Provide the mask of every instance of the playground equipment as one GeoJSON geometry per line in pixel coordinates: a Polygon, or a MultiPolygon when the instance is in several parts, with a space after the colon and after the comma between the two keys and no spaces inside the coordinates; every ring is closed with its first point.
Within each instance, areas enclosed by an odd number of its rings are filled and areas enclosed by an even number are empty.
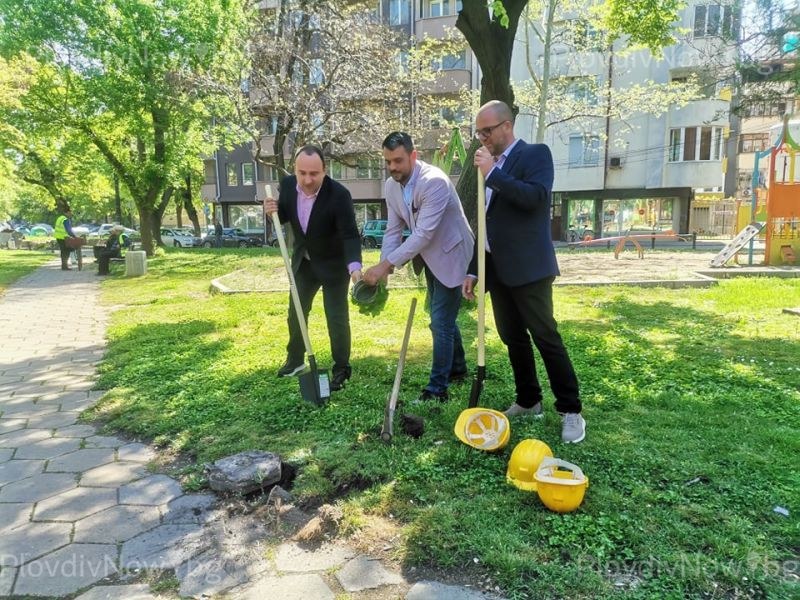
{"type": "MultiPolygon", "coordinates": [[[[751,186],[752,194],[749,222],[761,222],[757,215],[759,210],[758,197],[760,161],[764,159],[769,159],[769,174],[766,195],[766,231],[764,261],[765,265],[793,264],[800,251],[800,144],[796,140],[800,126],[800,121],[789,122],[788,114],[781,125],[773,127],[770,133],[775,142],[773,146],[763,151],[756,152],[751,186]]],[[[748,262],[753,265],[753,237],[749,241],[748,262]]]]}

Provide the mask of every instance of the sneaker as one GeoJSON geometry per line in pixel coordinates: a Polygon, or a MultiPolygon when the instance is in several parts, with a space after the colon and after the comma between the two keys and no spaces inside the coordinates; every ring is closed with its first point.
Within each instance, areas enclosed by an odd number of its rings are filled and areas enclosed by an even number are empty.
{"type": "Polygon", "coordinates": [[[438,393],[433,392],[427,389],[423,389],[416,401],[418,403],[428,402],[432,401],[447,402],[449,399],[449,395],[446,390],[442,392],[438,393]]]}
{"type": "Polygon", "coordinates": [[[580,443],[585,437],[585,421],[580,413],[566,413],[562,415],[563,422],[562,431],[562,441],[565,443],[580,443]]]}
{"type": "Polygon", "coordinates": [[[333,373],[333,377],[330,383],[330,389],[332,392],[339,391],[345,387],[345,383],[350,377],[351,373],[346,370],[333,373]]]}
{"type": "Polygon", "coordinates": [[[503,413],[508,417],[528,415],[537,418],[543,417],[543,410],[541,400],[531,407],[524,407],[516,403],[513,404],[503,413]]]}
{"type": "Polygon", "coordinates": [[[298,362],[287,360],[281,368],[277,372],[277,377],[290,377],[295,375],[301,372],[306,369],[306,366],[302,359],[298,362]]]}

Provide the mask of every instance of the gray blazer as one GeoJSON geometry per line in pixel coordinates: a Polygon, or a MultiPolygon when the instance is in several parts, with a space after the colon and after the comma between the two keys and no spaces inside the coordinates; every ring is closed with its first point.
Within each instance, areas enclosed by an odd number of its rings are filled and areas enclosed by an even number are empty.
{"type": "Polygon", "coordinates": [[[412,210],[408,208],[403,199],[402,186],[390,177],[385,184],[385,195],[388,211],[388,223],[383,237],[381,259],[388,259],[393,265],[400,266],[419,254],[438,281],[447,287],[453,288],[461,285],[466,275],[468,265],[473,254],[474,238],[456,190],[448,176],[439,168],[417,160],[415,170],[420,169],[413,192],[412,210]],[[403,231],[406,227],[412,231],[411,236],[402,242],[403,231]]]}

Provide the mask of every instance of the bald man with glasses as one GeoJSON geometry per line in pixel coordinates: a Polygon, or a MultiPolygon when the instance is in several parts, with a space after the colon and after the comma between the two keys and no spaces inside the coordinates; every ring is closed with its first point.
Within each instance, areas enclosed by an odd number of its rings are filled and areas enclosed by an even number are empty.
{"type": "MultiPolygon", "coordinates": [[[[547,371],[557,410],[562,415],[562,442],[579,443],[586,437],[577,377],[558,330],[553,314],[552,284],[559,272],[550,232],[551,195],[554,176],[553,158],[549,149],[545,144],[529,144],[513,136],[514,116],[507,104],[492,100],[481,107],[476,118],[476,136],[482,145],[475,153],[474,164],[484,174],[486,186],[486,206],[477,208],[486,210],[486,288],[490,295],[498,334],[507,348],[515,380],[516,400],[504,413],[510,417],[525,416],[542,417],[542,390],[537,376],[531,339],[539,352],[547,371]]],[[[477,270],[477,254],[474,254],[461,292],[468,299],[474,298],[477,270]]]]}

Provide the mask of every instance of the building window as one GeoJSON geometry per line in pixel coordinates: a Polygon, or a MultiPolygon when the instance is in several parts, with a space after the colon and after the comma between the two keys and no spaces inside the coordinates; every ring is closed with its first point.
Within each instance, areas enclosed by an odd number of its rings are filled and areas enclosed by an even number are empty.
{"type": "Polygon", "coordinates": [[[596,106],[598,102],[596,91],[596,81],[589,77],[571,77],[564,80],[565,88],[565,93],[568,97],[577,102],[582,102],[591,106],[596,106]]]}
{"type": "Polygon", "coordinates": [[[333,179],[337,179],[337,180],[341,179],[344,171],[343,164],[337,161],[331,160],[329,164],[330,175],[333,179]]]}
{"type": "Polygon", "coordinates": [[[722,159],[722,145],[723,132],[722,127],[689,127],[687,128],[676,128],[670,130],[670,143],[668,151],[668,162],[705,161],[717,161],[722,159]]]}
{"type": "Polygon", "coordinates": [[[363,158],[358,160],[356,174],[356,179],[379,179],[381,175],[380,161],[375,158],[363,158]]]}
{"type": "Polygon", "coordinates": [[[757,102],[747,104],[744,112],[746,117],[781,117],[785,114],[794,114],[795,110],[795,102],[793,98],[787,98],[769,102],[757,102]]]}
{"type": "Polygon", "coordinates": [[[593,135],[575,134],[569,136],[569,168],[573,167],[596,166],[599,162],[600,141],[599,136],[593,135]]]}
{"type": "Polygon", "coordinates": [[[388,13],[388,24],[391,26],[399,26],[409,24],[410,20],[411,4],[410,0],[389,0],[388,13]]]}
{"type": "Polygon", "coordinates": [[[431,64],[433,71],[448,70],[466,69],[466,51],[464,50],[456,54],[441,56],[443,57],[432,60],[431,64]]]}
{"type": "Polygon", "coordinates": [[[249,186],[254,185],[255,179],[255,165],[251,162],[246,163],[242,163],[242,185],[249,186]]]}
{"type": "Polygon", "coordinates": [[[461,11],[462,7],[462,2],[459,0],[428,0],[428,2],[421,3],[422,17],[425,18],[430,17],[430,18],[454,15],[461,11]]]}
{"type": "Polygon", "coordinates": [[[727,38],[736,37],[739,18],[733,6],[717,4],[695,5],[694,26],[694,38],[711,37],[723,37],[727,38]]]}
{"type": "Polygon", "coordinates": [[[228,187],[235,187],[239,185],[238,174],[238,169],[236,163],[226,163],[226,181],[228,187]]]}
{"type": "Polygon", "coordinates": [[[309,72],[309,84],[314,85],[322,85],[325,79],[324,75],[323,62],[322,58],[317,58],[310,61],[309,72]]]}
{"type": "Polygon", "coordinates": [[[753,153],[759,151],[763,151],[770,147],[769,134],[767,133],[759,133],[755,134],[742,134],[739,138],[739,153],[753,153]]]}

